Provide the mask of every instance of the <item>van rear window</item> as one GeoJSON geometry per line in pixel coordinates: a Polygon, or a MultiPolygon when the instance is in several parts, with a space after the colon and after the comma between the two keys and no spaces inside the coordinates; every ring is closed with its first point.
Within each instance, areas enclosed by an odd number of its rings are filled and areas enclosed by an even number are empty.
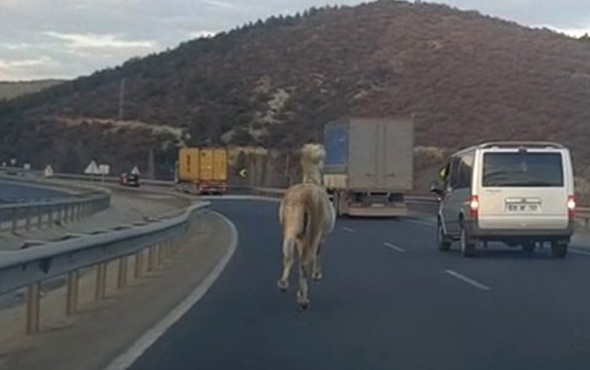
{"type": "Polygon", "coordinates": [[[564,184],[562,157],[560,153],[540,153],[521,152],[517,153],[484,153],[483,164],[483,187],[562,187],[564,184]]]}

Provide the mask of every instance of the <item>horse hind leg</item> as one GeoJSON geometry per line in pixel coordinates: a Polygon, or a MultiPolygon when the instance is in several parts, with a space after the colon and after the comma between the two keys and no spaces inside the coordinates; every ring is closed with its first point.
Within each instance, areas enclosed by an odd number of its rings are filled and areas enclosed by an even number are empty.
{"type": "Polygon", "coordinates": [[[281,277],[277,283],[278,288],[283,292],[287,290],[289,286],[289,277],[292,266],[294,262],[294,246],[295,242],[291,239],[286,239],[283,245],[283,269],[281,277]]]}
{"type": "Polygon", "coordinates": [[[302,310],[306,310],[309,306],[310,302],[308,295],[308,287],[307,282],[309,271],[309,263],[305,263],[304,259],[300,259],[299,270],[299,288],[297,292],[297,302],[302,310]]]}
{"type": "Polygon", "coordinates": [[[323,276],[321,264],[321,259],[320,254],[321,248],[323,244],[323,239],[319,244],[317,248],[316,253],[313,259],[313,267],[312,274],[311,276],[313,281],[318,282],[322,280],[323,276]]]}

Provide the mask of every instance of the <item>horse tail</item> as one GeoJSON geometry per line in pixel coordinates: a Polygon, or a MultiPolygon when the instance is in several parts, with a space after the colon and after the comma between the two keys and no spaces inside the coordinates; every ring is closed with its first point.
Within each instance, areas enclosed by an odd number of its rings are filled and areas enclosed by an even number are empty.
{"type": "Polygon", "coordinates": [[[317,243],[321,237],[323,225],[322,226],[323,210],[319,207],[318,200],[316,193],[312,191],[308,192],[305,200],[304,213],[304,218],[305,224],[304,229],[304,233],[301,238],[303,241],[304,249],[302,252],[302,263],[307,264],[312,260],[316,253],[317,243]]]}
{"type": "Polygon", "coordinates": [[[282,205],[280,212],[280,218],[283,228],[284,235],[283,248],[283,252],[286,256],[291,253],[295,253],[295,246],[297,241],[302,239],[306,233],[307,225],[308,223],[304,205],[290,202],[287,202],[282,205]]]}

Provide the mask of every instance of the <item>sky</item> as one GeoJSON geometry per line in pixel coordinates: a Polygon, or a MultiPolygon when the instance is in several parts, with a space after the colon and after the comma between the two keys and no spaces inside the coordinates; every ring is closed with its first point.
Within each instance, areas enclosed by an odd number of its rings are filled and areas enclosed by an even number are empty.
{"type": "MultiPolygon", "coordinates": [[[[0,0],[0,81],[9,81],[54,78],[71,78],[89,74],[99,69],[115,66],[132,57],[145,55],[177,46],[180,42],[230,29],[248,22],[279,14],[292,14],[310,7],[331,4],[356,5],[363,0],[113,0],[0,0]]],[[[574,36],[590,33],[590,0],[437,0],[461,9],[473,10],[536,27],[546,27],[574,36]]]]}

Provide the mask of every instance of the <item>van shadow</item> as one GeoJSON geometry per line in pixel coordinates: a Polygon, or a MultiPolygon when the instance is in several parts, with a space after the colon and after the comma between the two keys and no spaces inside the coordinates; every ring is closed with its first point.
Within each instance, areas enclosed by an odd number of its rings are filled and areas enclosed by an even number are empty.
{"type": "MultiPolygon", "coordinates": [[[[519,248],[510,248],[499,245],[500,246],[495,246],[485,249],[480,247],[476,249],[472,258],[479,259],[513,260],[538,260],[540,261],[555,260],[551,253],[550,248],[537,248],[532,252],[526,252],[519,248]]],[[[460,250],[456,249],[452,249],[449,253],[460,256],[460,250]]]]}

